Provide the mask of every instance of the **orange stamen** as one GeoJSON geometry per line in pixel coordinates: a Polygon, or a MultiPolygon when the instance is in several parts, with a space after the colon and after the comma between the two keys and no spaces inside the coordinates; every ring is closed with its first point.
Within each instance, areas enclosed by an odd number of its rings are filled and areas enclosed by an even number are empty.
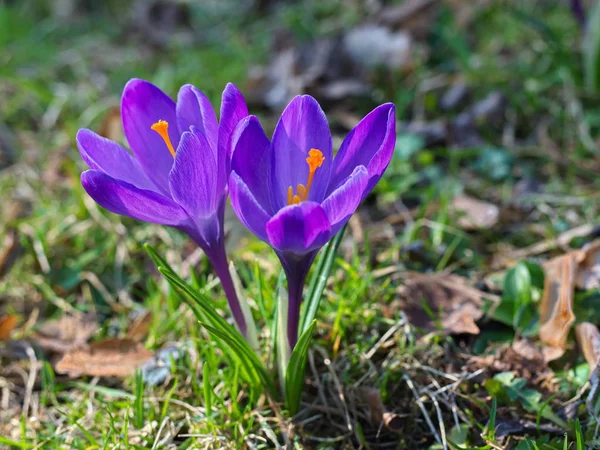
{"type": "Polygon", "coordinates": [[[159,134],[164,141],[173,158],[175,158],[175,150],[171,142],[168,132],[168,122],[163,120],[159,120],[151,126],[151,129],[159,134]]]}
{"type": "Polygon", "coordinates": [[[302,201],[306,201],[308,198],[309,191],[316,171],[323,163],[325,159],[322,152],[316,148],[311,148],[306,159],[306,161],[309,166],[309,172],[306,186],[302,184],[297,184],[297,195],[294,195],[292,186],[288,186],[287,199],[287,205],[298,204],[302,201]]]}
{"type": "Polygon", "coordinates": [[[302,184],[298,184],[297,187],[298,196],[299,196],[302,201],[308,200],[307,199],[308,192],[306,188],[303,184],[302,184]]]}

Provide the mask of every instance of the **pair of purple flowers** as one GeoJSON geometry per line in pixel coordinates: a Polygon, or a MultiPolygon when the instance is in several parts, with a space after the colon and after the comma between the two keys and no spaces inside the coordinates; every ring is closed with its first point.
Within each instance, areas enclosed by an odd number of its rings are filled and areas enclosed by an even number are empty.
{"type": "Polygon", "coordinates": [[[228,267],[224,244],[224,211],[228,190],[235,213],[249,230],[272,247],[281,261],[288,280],[288,343],[293,349],[297,340],[302,291],[308,271],[319,249],[339,231],[382,176],[392,156],[395,143],[395,113],[393,104],[384,104],[373,110],[347,135],[334,159],[330,130],[324,113],[315,99],[307,95],[294,98],[282,114],[270,142],[257,118],[249,115],[243,96],[233,84],[228,84],[223,92],[219,123],[208,99],[195,87],[187,84],[180,89],[176,103],[150,82],[134,79],[127,83],[123,93],[121,111],[124,131],[133,155],[118,144],[85,129],[78,131],[77,142],[82,157],[91,169],[81,175],[82,186],[96,202],[111,212],[149,222],[171,226],[186,232],[205,252],[221,282],[234,318],[241,333],[246,337],[247,325],[228,267]]]}

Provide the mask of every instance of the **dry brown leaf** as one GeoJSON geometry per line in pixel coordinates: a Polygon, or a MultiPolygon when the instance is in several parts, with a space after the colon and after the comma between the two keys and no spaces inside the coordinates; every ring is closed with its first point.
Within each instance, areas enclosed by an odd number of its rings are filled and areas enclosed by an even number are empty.
{"type": "Polygon", "coordinates": [[[104,117],[100,126],[99,134],[104,137],[118,142],[122,140],[123,136],[121,117],[120,109],[118,106],[114,106],[110,108],[104,117]]]}
{"type": "Polygon", "coordinates": [[[359,395],[367,405],[371,421],[374,426],[379,427],[382,423],[389,430],[393,432],[398,432],[402,429],[403,421],[396,413],[387,411],[383,403],[380,390],[376,388],[368,387],[359,387],[359,395]]]}
{"type": "Polygon", "coordinates": [[[579,252],[581,255],[581,260],[579,264],[576,280],[576,286],[581,289],[585,290],[596,289],[600,288],[600,239],[596,239],[582,248],[579,252]]]}
{"type": "Polygon", "coordinates": [[[33,338],[38,345],[44,349],[60,353],[65,353],[77,348],[85,346],[90,337],[97,331],[98,325],[93,315],[89,314],[86,315],[82,314],[76,316],[68,315],[64,315],[58,319],[49,321],[43,324],[33,338]]]}
{"type": "Polygon", "coordinates": [[[458,225],[465,230],[472,230],[484,228],[491,228],[498,222],[499,216],[499,209],[496,205],[465,195],[454,197],[452,204],[453,210],[464,213],[458,220],[458,225]]]}
{"type": "MultiPolygon", "coordinates": [[[[563,256],[551,260],[544,264],[545,274],[544,292],[540,308],[540,317],[541,323],[539,335],[541,341],[556,349],[565,351],[569,331],[575,319],[572,307],[577,267],[580,256],[577,252],[572,252],[563,256]]],[[[559,350],[554,353],[555,359],[563,354],[559,350]]]]}
{"type": "Polygon", "coordinates": [[[400,289],[403,299],[401,306],[411,323],[419,327],[427,329],[434,329],[432,320],[423,307],[423,300],[427,303],[428,307],[436,316],[441,310],[441,323],[444,330],[453,334],[477,334],[481,332],[475,322],[483,316],[482,308],[483,298],[498,301],[497,296],[483,292],[469,285],[466,279],[455,275],[437,274],[424,274],[409,272],[404,286],[400,289]]]}
{"type": "Polygon", "coordinates": [[[5,341],[9,340],[12,332],[16,326],[18,321],[17,316],[9,314],[0,317],[0,341],[5,341]]]}
{"type": "Polygon", "coordinates": [[[492,373],[513,372],[520,378],[524,378],[536,384],[545,382],[552,379],[553,375],[551,370],[548,366],[548,361],[541,343],[524,338],[515,341],[509,344],[491,344],[489,353],[482,355],[473,355],[468,358],[468,362],[469,370],[474,371],[480,369],[484,369],[492,373]]]}
{"type": "Polygon", "coordinates": [[[86,348],[72,350],[61,358],[56,365],[56,372],[66,374],[73,378],[85,375],[94,376],[107,376],[126,377],[134,374],[136,369],[153,358],[155,354],[145,348],[141,343],[128,339],[109,339],[104,341],[93,343],[86,348]]]}
{"type": "Polygon", "coordinates": [[[153,317],[151,311],[146,311],[135,318],[128,328],[127,335],[128,338],[135,341],[141,341],[145,337],[152,322],[153,317]]]}
{"type": "Polygon", "coordinates": [[[590,367],[590,372],[597,366],[600,361],[600,332],[596,326],[591,323],[585,322],[576,326],[576,335],[578,343],[583,352],[584,356],[590,367]]]}

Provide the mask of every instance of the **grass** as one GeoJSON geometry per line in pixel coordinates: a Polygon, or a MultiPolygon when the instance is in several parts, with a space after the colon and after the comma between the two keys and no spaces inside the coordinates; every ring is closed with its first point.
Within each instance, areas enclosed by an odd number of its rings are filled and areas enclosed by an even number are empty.
{"type": "MultiPolygon", "coordinates": [[[[600,124],[596,108],[597,94],[584,91],[578,27],[563,4],[508,2],[481,9],[469,30],[459,25],[457,13],[445,6],[434,17],[426,43],[429,54],[408,73],[373,79],[373,97],[396,101],[401,121],[421,113],[429,121],[441,117],[436,91],[427,88],[430,79],[465,80],[478,100],[499,89],[507,98],[506,124],[481,126],[487,144],[470,148],[424,148],[419,139],[401,139],[386,178],[360,209],[361,227],[351,226],[342,244],[317,315],[318,325],[306,369],[307,382],[294,426],[281,405],[262,396],[252,403],[241,367],[230,360],[199,324],[189,308],[154,267],[142,244],[147,242],[225,314],[226,303],[207,263],[180,232],[111,215],[94,204],[80,186],[79,175],[83,168],[73,138],[79,127],[102,128],[117,105],[123,84],[131,77],[148,78],[173,95],[187,81],[201,87],[216,105],[224,84],[231,80],[243,88],[252,66],[268,61],[274,23],[291,30],[300,41],[350,28],[366,13],[363,3],[328,0],[282,5],[267,15],[251,13],[240,19],[222,11],[192,6],[192,20],[199,30],[193,42],[167,41],[163,46],[149,45],[117,2],[69,21],[50,15],[51,5],[41,1],[0,4],[0,137],[14,143],[15,163],[0,171],[0,230],[4,234],[15,232],[21,247],[20,257],[0,280],[0,313],[17,313],[22,321],[16,339],[29,337],[36,324],[75,310],[97,314],[101,327],[94,340],[125,334],[132,311],[151,310],[153,319],[144,343],[151,350],[174,344],[183,352],[165,382],[153,387],[138,376],[126,380],[87,378],[72,380],[54,373],[51,364],[22,364],[3,357],[0,387],[9,386],[8,409],[0,411],[0,445],[9,448],[272,448],[289,444],[293,448],[443,448],[435,441],[443,436],[457,448],[502,448],[507,444],[494,425],[524,418],[535,425],[509,439],[510,449],[584,448],[599,444],[595,423],[583,404],[566,420],[563,405],[584,389],[587,366],[574,350],[556,364],[552,389],[531,379],[521,383],[472,366],[471,359],[496,341],[513,338],[521,323],[486,320],[478,337],[448,336],[442,331],[426,333],[410,324],[397,301],[404,271],[448,271],[477,280],[492,272],[491,258],[508,248],[521,248],[585,223],[598,223],[598,149],[594,140],[600,124]],[[448,204],[462,191],[504,206],[500,227],[474,232],[461,230],[448,204]],[[372,408],[364,392],[376,388],[387,410],[396,413],[401,423],[396,433],[371,423],[372,408]],[[544,184],[544,194],[515,197],[515,187],[525,180],[544,184]],[[392,224],[389,217],[403,212],[401,200],[413,209],[409,218],[392,224]],[[550,415],[559,413],[567,428],[552,429],[550,415]],[[26,383],[34,374],[37,381],[30,389],[26,383]]],[[[233,237],[228,243],[256,317],[273,314],[279,273],[276,257],[267,246],[250,237],[231,216],[227,223],[233,237]]],[[[577,319],[599,323],[596,291],[577,294],[577,319]]],[[[541,287],[533,281],[526,292],[533,321],[541,287]]],[[[260,325],[265,349],[273,338],[265,320],[260,325]]],[[[540,259],[527,262],[533,273],[540,259]]],[[[360,115],[369,111],[367,104],[358,106],[360,115]]]]}

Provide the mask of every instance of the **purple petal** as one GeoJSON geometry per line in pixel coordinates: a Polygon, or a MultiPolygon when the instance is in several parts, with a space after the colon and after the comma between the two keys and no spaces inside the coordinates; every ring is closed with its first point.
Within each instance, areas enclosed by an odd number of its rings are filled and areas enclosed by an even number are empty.
{"type": "Polygon", "coordinates": [[[255,116],[250,116],[241,120],[236,129],[232,141],[233,153],[231,163],[231,170],[236,172],[250,191],[255,199],[268,214],[273,215],[273,210],[270,199],[270,184],[271,150],[270,143],[263,130],[258,120],[255,116]]]}
{"type": "Polygon", "coordinates": [[[189,131],[191,126],[196,126],[206,138],[216,157],[217,150],[218,130],[218,125],[215,112],[209,100],[202,92],[192,85],[183,85],[179,92],[176,107],[177,123],[180,133],[189,131]]]}
{"type": "Polygon", "coordinates": [[[269,214],[263,209],[241,177],[233,170],[230,175],[229,186],[230,196],[233,209],[240,220],[250,231],[264,241],[269,242],[266,232],[266,225],[270,218],[269,214]]]}
{"type": "Polygon", "coordinates": [[[395,125],[395,108],[393,104],[389,103],[377,107],[364,118],[348,135],[344,140],[335,158],[333,172],[328,191],[332,192],[345,179],[351,174],[356,167],[362,165],[367,168],[369,175],[369,184],[362,197],[365,198],[382,176],[393,155],[396,137],[395,125]]]}
{"type": "Polygon", "coordinates": [[[218,135],[218,162],[220,182],[226,184],[231,169],[230,164],[232,150],[231,143],[233,133],[238,123],[244,118],[248,116],[248,109],[244,97],[234,84],[228,82],[222,94],[218,135]]]}
{"type": "Polygon", "coordinates": [[[81,174],[81,182],[86,191],[99,205],[114,213],[153,223],[176,226],[187,220],[188,216],[182,208],[170,199],[162,195],[152,191],[139,189],[131,184],[115,179],[104,173],[96,170],[89,170],[81,174]]]}
{"type": "Polygon", "coordinates": [[[298,184],[306,185],[309,171],[306,160],[309,151],[313,148],[320,150],[325,159],[321,167],[316,170],[308,199],[319,203],[324,198],[329,180],[332,164],[332,146],[330,130],[325,115],[316,100],[309,95],[295,97],[283,112],[274,132],[272,146],[273,146],[272,163],[273,202],[276,210],[287,205],[287,190],[290,185],[296,190],[298,184]]]}
{"type": "Polygon", "coordinates": [[[116,179],[127,182],[141,189],[153,190],[157,190],[156,186],[149,180],[139,164],[127,150],[115,142],[86,129],[82,129],[77,132],[76,141],[82,158],[91,169],[99,170],[116,179]]]}
{"type": "Polygon", "coordinates": [[[303,202],[303,203],[287,206],[280,210],[269,221],[266,226],[267,235],[270,243],[276,250],[285,253],[292,253],[296,255],[303,255],[324,245],[331,237],[331,228],[326,213],[318,203],[312,202],[303,202]]]}
{"type": "Polygon", "coordinates": [[[183,133],[176,155],[175,161],[169,177],[169,187],[173,199],[193,217],[206,217],[216,214],[219,198],[226,194],[217,192],[217,167],[214,153],[204,135],[193,126],[192,131],[183,133]]]}
{"type": "Polygon", "coordinates": [[[146,81],[138,79],[132,79],[125,86],[122,98],[121,107],[122,120],[125,135],[136,158],[146,173],[164,194],[168,194],[168,178],[173,162],[173,158],[163,140],[151,127],[155,123],[160,120],[166,121],[169,125],[168,133],[173,147],[177,148],[180,137],[177,124],[175,103],[157,87],[146,81]]]}
{"type": "Polygon", "coordinates": [[[369,178],[368,172],[364,166],[358,166],[350,176],[332,193],[323,201],[322,206],[326,213],[332,229],[332,234],[336,234],[356,210],[362,200],[364,191],[368,184],[369,178]]]}

